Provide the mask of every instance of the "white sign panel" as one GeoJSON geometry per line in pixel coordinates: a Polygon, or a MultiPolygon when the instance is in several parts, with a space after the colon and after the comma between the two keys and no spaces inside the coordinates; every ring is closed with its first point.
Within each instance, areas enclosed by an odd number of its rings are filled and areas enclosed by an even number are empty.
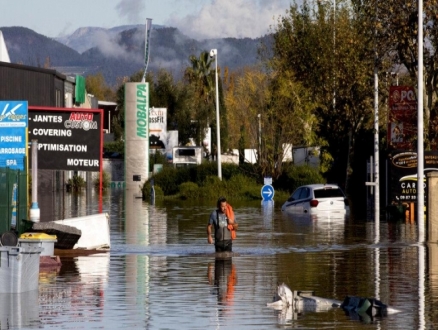
{"type": "Polygon", "coordinates": [[[149,134],[150,148],[157,149],[166,149],[167,131],[167,108],[156,108],[152,107],[149,111],[149,134]]]}

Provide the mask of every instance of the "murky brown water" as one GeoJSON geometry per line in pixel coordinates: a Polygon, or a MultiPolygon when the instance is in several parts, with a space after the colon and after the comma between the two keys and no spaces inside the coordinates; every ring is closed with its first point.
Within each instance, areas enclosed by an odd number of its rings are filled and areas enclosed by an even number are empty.
{"type": "MultiPolygon", "coordinates": [[[[320,329],[433,329],[438,322],[438,250],[436,246],[418,246],[415,224],[380,222],[380,241],[376,243],[374,237],[374,223],[358,219],[300,218],[282,214],[279,207],[263,207],[260,202],[232,202],[239,225],[238,237],[233,246],[233,255],[229,257],[215,255],[213,246],[207,244],[206,226],[210,212],[214,209],[214,201],[200,205],[188,202],[158,203],[154,206],[129,196],[125,199],[119,190],[105,196],[103,210],[111,215],[111,252],[87,257],[63,258],[61,270],[41,272],[39,291],[17,295],[1,297],[0,329],[52,328],[57,329],[273,329],[279,328],[320,329]],[[317,296],[341,300],[347,295],[377,298],[402,312],[383,318],[361,319],[356,315],[347,315],[342,309],[316,310],[291,310],[277,311],[266,306],[272,300],[278,282],[284,282],[294,290],[313,290],[317,296]]],[[[62,211],[55,206],[52,211],[65,217],[95,213],[98,209],[96,197],[70,197],[68,202],[64,202],[62,211]]]]}

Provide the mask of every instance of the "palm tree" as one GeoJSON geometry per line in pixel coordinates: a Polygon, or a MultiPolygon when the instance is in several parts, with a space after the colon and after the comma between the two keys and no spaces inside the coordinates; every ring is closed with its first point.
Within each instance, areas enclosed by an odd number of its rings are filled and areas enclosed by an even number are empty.
{"type": "Polygon", "coordinates": [[[192,66],[185,70],[185,78],[192,88],[194,92],[195,97],[191,102],[193,126],[194,126],[194,133],[196,137],[196,143],[200,146],[205,133],[205,128],[210,125],[210,118],[214,118],[213,114],[214,112],[214,73],[211,68],[213,61],[210,57],[208,52],[202,51],[198,59],[195,55],[190,55],[189,59],[192,65],[192,66]]]}

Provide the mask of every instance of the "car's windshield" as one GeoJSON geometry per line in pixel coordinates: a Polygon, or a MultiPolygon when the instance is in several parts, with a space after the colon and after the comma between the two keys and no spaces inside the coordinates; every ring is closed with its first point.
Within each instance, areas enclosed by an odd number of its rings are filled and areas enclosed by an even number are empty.
{"type": "Polygon", "coordinates": [[[344,197],[344,195],[342,191],[338,188],[322,188],[324,189],[320,189],[314,190],[314,195],[316,199],[321,198],[341,197],[344,197]]]}

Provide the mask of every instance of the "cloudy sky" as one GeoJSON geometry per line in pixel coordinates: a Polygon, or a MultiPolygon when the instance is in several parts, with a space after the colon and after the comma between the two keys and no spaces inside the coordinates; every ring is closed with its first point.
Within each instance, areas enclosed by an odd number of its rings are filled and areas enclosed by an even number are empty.
{"type": "Polygon", "coordinates": [[[221,37],[248,37],[255,38],[266,34],[271,26],[275,25],[278,17],[286,14],[286,10],[290,7],[291,0],[76,0],[72,1],[60,0],[0,0],[0,26],[23,26],[49,37],[56,37],[70,34],[80,27],[95,26],[109,28],[121,25],[132,24],[144,24],[147,17],[153,19],[153,24],[157,24],[176,27],[190,37],[201,39],[221,37]]]}

